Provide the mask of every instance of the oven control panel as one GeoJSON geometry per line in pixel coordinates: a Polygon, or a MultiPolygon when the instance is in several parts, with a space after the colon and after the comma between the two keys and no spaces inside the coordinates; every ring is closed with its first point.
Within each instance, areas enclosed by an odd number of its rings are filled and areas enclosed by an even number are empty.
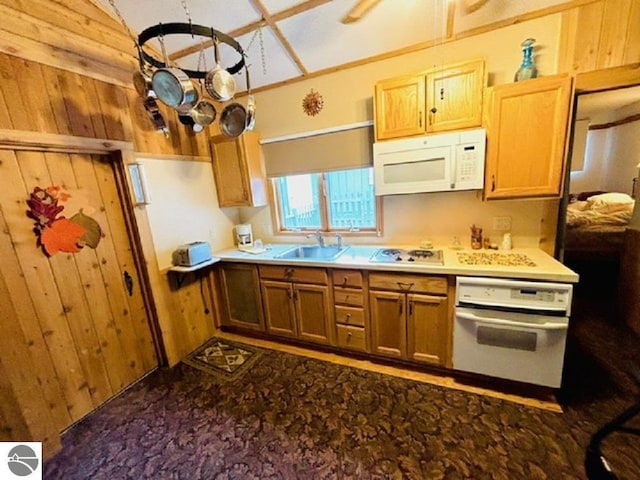
{"type": "Polygon", "coordinates": [[[506,309],[510,308],[521,309],[529,311],[556,312],[568,315],[570,312],[572,296],[572,284],[566,284],[512,280],[478,277],[457,277],[456,306],[474,306],[506,309]]]}

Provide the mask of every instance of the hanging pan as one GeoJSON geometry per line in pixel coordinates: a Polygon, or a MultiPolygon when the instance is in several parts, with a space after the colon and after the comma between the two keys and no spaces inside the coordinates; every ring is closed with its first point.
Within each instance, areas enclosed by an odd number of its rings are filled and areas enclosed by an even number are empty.
{"type": "Polygon", "coordinates": [[[208,93],[215,99],[222,102],[232,99],[236,91],[236,84],[232,75],[220,65],[218,44],[219,44],[218,38],[214,35],[213,39],[214,47],[214,53],[216,65],[212,70],[208,71],[205,77],[205,87],[208,93]]]}
{"type": "Polygon", "coordinates": [[[165,67],[158,69],[153,73],[152,80],[152,86],[157,98],[167,105],[181,112],[187,112],[197,103],[199,96],[198,92],[185,72],[177,68],[167,67],[168,63],[163,38],[161,35],[159,38],[164,59],[165,67]]]}
{"type": "Polygon", "coordinates": [[[208,100],[204,96],[201,91],[201,98],[198,102],[189,112],[189,114],[195,123],[203,127],[208,126],[214,122],[217,116],[217,112],[214,105],[208,100]]]}
{"type": "Polygon", "coordinates": [[[221,132],[228,137],[238,137],[248,130],[252,130],[255,123],[255,100],[250,92],[250,88],[248,68],[245,66],[246,78],[248,95],[247,106],[246,108],[240,104],[235,102],[228,105],[224,108],[221,114],[219,127],[221,132]]]}

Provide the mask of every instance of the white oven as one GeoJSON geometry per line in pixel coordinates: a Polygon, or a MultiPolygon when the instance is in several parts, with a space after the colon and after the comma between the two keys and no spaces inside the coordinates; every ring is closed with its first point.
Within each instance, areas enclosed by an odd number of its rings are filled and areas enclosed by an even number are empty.
{"type": "Polygon", "coordinates": [[[457,370],[556,388],[561,385],[565,348],[572,298],[572,285],[566,284],[473,277],[458,277],[457,282],[453,345],[453,368],[457,370]]]}

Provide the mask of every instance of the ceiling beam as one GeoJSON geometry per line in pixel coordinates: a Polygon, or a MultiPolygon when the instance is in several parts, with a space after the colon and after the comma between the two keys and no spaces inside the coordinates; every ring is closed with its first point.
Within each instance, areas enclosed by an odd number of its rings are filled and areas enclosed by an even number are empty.
{"type": "MultiPolygon", "coordinates": [[[[330,2],[332,0],[308,0],[276,13],[272,14],[268,12],[260,1],[260,6],[253,2],[257,9],[261,12],[262,18],[259,20],[225,33],[234,38],[241,36],[258,29],[266,24],[270,25],[275,23],[316,8],[330,2]]],[[[200,43],[177,51],[169,55],[169,59],[175,61],[192,54],[200,51],[201,47],[205,49],[213,45],[213,40],[207,40],[200,45],[200,43]]],[[[278,37],[281,42],[283,41],[290,46],[286,39],[278,37]]],[[[290,51],[285,47],[286,52],[290,51]]],[[[277,30],[273,26],[274,32],[277,30]]]]}

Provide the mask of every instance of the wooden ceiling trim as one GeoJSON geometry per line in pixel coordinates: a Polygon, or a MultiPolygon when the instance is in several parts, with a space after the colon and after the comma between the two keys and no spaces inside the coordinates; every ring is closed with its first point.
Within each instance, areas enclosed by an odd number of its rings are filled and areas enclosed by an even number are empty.
{"type": "Polygon", "coordinates": [[[454,34],[454,26],[456,6],[457,2],[447,2],[447,14],[446,33],[445,35],[447,39],[452,38],[454,34]]]}
{"type": "Polygon", "coordinates": [[[287,53],[297,66],[300,71],[303,75],[308,75],[309,73],[299,57],[296,53],[271,16],[261,0],[250,0],[260,12],[264,21],[273,31],[287,53]]]}
{"type": "Polygon", "coordinates": [[[588,130],[595,130],[606,129],[638,121],[640,121],[640,114],[634,114],[615,121],[609,122],[602,124],[594,124],[588,126],[588,130]]]}
{"type": "Polygon", "coordinates": [[[56,134],[32,131],[27,131],[0,129],[0,149],[6,149],[13,150],[18,149],[61,152],[77,152],[103,154],[115,151],[129,151],[133,152],[134,148],[133,143],[131,142],[56,134]]]}
{"type": "MultiPolygon", "coordinates": [[[[278,22],[307,11],[318,7],[330,2],[332,0],[309,0],[273,14],[261,12],[262,18],[259,20],[225,33],[234,38],[245,35],[265,25],[267,16],[273,23],[278,22]]],[[[209,48],[214,44],[212,40],[203,41],[202,47],[200,44],[185,48],[172,53],[168,57],[174,61],[197,52],[202,48],[209,48]]]]}

